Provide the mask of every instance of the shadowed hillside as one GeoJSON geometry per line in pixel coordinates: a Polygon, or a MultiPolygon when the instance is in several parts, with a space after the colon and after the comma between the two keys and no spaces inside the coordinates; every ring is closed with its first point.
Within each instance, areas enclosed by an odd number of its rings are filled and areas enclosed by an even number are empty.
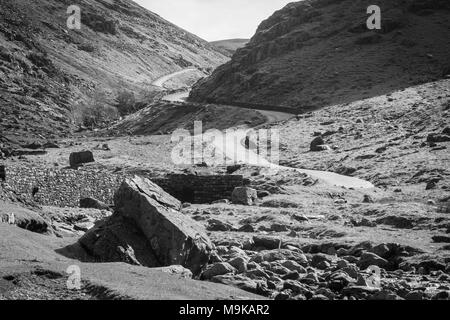
{"type": "Polygon", "coordinates": [[[207,42],[179,28],[129,0],[74,0],[56,1],[6,0],[0,2],[0,143],[24,143],[36,139],[50,138],[70,132],[73,125],[82,122],[86,114],[93,113],[98,119],[118,116],[114,107],[118,92],[130,92],[148,99],[152,98],[160,88],[151,87],[152,81],[164,75],[188,68],[197,68],[205,75],[228,59],[207,42]],[[78,5],[81,10],[81,30],[69,30],[66,22],[68,17],[67,10],[70,5],[78,5]]]}
{"type": "Polygon", "coordinates": [[[384,0],[377,3],[381,7],[382,30],[370,30],[366,27],[367,9],[374,2],[363,0],[309,0],[289,4],[261,23],[256,33],[247,46],[237,51],[230,62],[220,67],[208,78],[200,81],[195,87],[190,96],[193,101],[258,104],[289,107],[296,111],[340,103],[345,103],[390,92],[413,85],[441,78],[450,73],[450,2],[441,0],[384,0]]]}

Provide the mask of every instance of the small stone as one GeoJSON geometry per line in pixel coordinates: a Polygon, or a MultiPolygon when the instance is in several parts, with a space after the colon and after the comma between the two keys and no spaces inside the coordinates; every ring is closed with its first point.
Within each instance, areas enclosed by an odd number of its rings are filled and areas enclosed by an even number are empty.
{"type": "Polygon", "coordinates": [[[233,226],[220,220],[216,219],[210,219],[209,221],[208,219],[208,224],[206,228],[209,231],[223,231],[221,232],[229,231],[233,230],[233,226]]]}
{"type": "Polygon", "coordinates": [[[284,291],[283,291],[279,293],[275,296],[274,300],[287,300],[289,299],[291,295],[291,291],[286,290],[284,291]]]}
{"type": "Polygon", "coordinates": [[[422,291],[416,290],[417,291],[412,291],[405,295],[405,299],[408,300],[423,300],[425,295],[424,294],[422,291]]]}
{"type": "Polygon", "coordinates": [[[236,269],[228,263],[224,262],[219,262],[221,263],[216,263],[207,267],[207,269],[202,273],[201,278],[207,280],[211,279],[213,277],[230,273],[235,273],[236,269]]]}
{"type": "Polygon", "coordinates": [[[361,256],[360,260],[357,263],[358,267],[362,268],[360,269],[365,269],[370,266],[375,265],[373,266],[384,267],[388,264],[388,261],[373,253],[369,252],[364,252],[361,256]]]}
{"type": "Polygon", "coordinates": [[[247,271],[247,262],[248,262],[245,258],[241,257],[237,257],[227,262],[236,269],[238,273],[243,273],[247,271]]]}
{"type": "Polygon", "coordinates": [[[300,276],[299,272],[297,271],[292,271],[286,274],[281,278],[284,280],[298,280],[300,276]]]}
{"type": "Polygon", "coordinates": [[[326,266],[322,263],[324,262],[327,262],[329,267],[329,265],[332,261],[332,260],[331,256],[327,256],[329,255],[318,253],[320,254],[317,254],[313,255],[311,262],[311,265],[314,267],[319,267],[319,266],[323,267],[326,266]]]}
{"type": "Polygon", "coordinates": [[[337,268],[340,269],[346,268],[349,267],[349,262],[343,259],[339,260],[337,262],[337,268]]]}
{"type": "Polygon", "coordinates": [[[317,284],[319,281],[318,277],[316,273],[308,273],[306,276],[301,279],[301,282],[309,284],[317,284]]]}
{"type": "Polygon", "coordinates": [[[297,272],[302,274],[306,273],[306,269],[298,263],[294,261],[288,260],[281,262],[281,265],[287,268],[292,271],[297,271],[297,272]]]}
{"type": "Polygon", "coordinates": [[[239,232],[244,232],[251,233],[255,232],[255,231],[254,227],[250,224],[246,223],[248,224],[245,224],[238,229],[239,232]]]}
{"type": "Polygon", "coordinates": [[[272,237],[268,236],[258,235],[253,237],[253,241],[255,246],[258,247],[262,247],[267,249],[270,250],[279,248],[281,245],[281,240],[280,238],[272,237]]]}

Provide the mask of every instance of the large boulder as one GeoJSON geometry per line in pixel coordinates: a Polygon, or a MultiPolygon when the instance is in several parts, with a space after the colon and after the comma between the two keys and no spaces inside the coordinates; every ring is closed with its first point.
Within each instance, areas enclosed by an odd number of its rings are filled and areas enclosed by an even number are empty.
{"type": "Polygon", "coordinates": [[[236,187],[233,192],[232,195],[232,200],[233,204],[249,205],[253,205],[258,198],[256,190],[251,188],[245,187],[236,187]]]}
{"type": "Polygon", "coordinates": [[[75,152],[71,153],[69,159],[70,167],[75,168],[76,168],[83,164],[88,163],[95,162],[93,154],[91,151],[82,151],[78,152],[75,152]]]}
{"type": "Polygon", "coordinates": [[[199,273],[202,268],[208,261],[211,255],[213,245],[200,226],[194,221],[180,212],[181,203],[148,179],[133,177],[125,180],[115,195],[115,214],[98,224],[80,239],[80,244],[90,254],[103,261],[122,261],[152,267],[180,265],[189,269],[195,274],[199,273]]]}
{"type": "Polygon", "coordinates": [[[110,206],[96,199],[92,198],[84,198],[80,199],[80,208],[89,208],[101,210],[109,210],[110,208],[110,206]]]}

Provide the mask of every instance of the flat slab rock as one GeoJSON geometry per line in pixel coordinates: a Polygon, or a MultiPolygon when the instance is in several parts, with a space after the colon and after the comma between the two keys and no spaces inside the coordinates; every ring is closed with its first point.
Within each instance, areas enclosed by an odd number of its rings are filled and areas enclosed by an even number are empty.
{"type": "Polygon", "coordinates": [[[115,204],[116,212],[110,217],[97,224],[95,228],[86,233],[79,241],[85,250],[92,255],[104,261],[116,262],[120,261],[152,267],[180,265],[191,270],[194,274],[198,274],[202,268],[209,260],[213,246],[211,242],[204,232],[202,227],[193,220],[180,212],[181,203],[149,180],[141,177],[125,179],[115,196],[115,204]]]}

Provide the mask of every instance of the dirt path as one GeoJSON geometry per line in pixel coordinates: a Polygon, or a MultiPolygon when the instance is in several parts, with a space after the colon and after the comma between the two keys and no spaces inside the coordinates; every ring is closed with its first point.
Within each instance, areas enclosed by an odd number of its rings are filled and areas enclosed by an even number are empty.
{"type": "MultiPolygon", "coordinates": [[[[236,130],[229,130],[225,139],[217,137],[213,141],[214,146],[235,163],[243,163],[260,166],[269,167],[276,169],[293,169],[293,168],[276,165],[270,162],[266,159],[252,151],[247,149],[242,145],[241,141],[245,139],[248,130],[240,129],[236,130]]],[[[360,179],[341,175],[331,172],[312,170],[301,169],[295,168],[296,171],[307,174],[312,177],[320,180],[331,185],[349,188],[374,188],[373,184],[367,181],[360,179]]],[[[267,123],[272,123],[287,120],[294,115],[286,113],[274,111],[257,110],[267,118],[267,123]]],[[[162,87],[165,82],[184,73],[194,70],[190,68],[164,76],[153,82],[153,84],[162,87]]],[[[189,91],[185,91],[177,93],[171,94],[164,97],[163,100],[177,102],[183,102],[189,96],[189,91]]]]}
{"type": "Polygon", "coordinates": [[[152,85],[160,87],[163,87],[164,83],[170,80],[171,79],[188,72],[190,72],[198,69],[194,68],[188,68],[180,71],[175,72],[164,76],[157,79],[152,82],[152,85]]]}
{"type": "Polygon", "coordinates": [[[179,92],[167,95],[166,96],[162,98],[162,100],[172,102],[185,102],[189,95],[189,92],[191,91],[181,91],[183,92],[179,92]]]}
{"type": "Polygon", "coordinates": [[[208,141],[213,141],[213,146],[228,157],[233,163],[243,163],[256,166],[266,167],[274,169],[291,169],[308,175],[315,179],[318,179],[328,184],[341,187],[350,188],[367,189],[374,188],[373,184],[364,180],[352,177],[341,175],[331,172],[293,168],[282,166],[272,163],[252,150],[246,149],[242,142],[246,137],[249,129],[237,129],[235,130],[227,130],[225,137],[223,135],[220,137],[216,137],[208,141]]]}

